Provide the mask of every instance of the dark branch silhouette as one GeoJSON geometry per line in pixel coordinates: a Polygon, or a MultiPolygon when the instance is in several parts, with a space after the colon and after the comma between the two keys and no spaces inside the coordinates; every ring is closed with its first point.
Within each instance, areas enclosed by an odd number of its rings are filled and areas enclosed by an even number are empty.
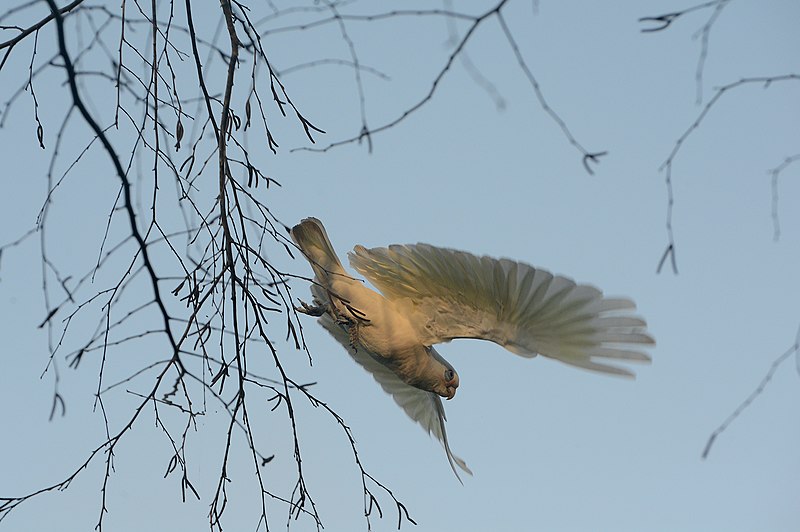
{"type": "MultiPolygon", "coordinates": [[[[377,134],[397,126],[432,100],[441,82],[451,70],[456,59],[462,57],[466,46],[476,32],[485,22],[494,18],[499,22],[504,37],[508,42],[521,71],[525,74],[541,107],[559,127],[571,146],[580,152],[582,163],[588,174],[593,174],[590,163],[596,164],[602,156],[606,155],[607,151],[589,152],[578,141],[562,118],[547,102],[540,86],[524,58],[516,41],[501,12],[509,0],[502,0],[480,15],[472,16],[447,10],[407,11],[393,11],[376,15],[346,17],[338,14],[307,24],[283,27],[273,31],[305,30],[334,22],[343,25],[345,20],[371,21],[404,16],[443,16],[449,19],[468,20],[469,24],[464,34],[455,44],[444,65],[435,76],[427,93],[393,119],[379,126],[368,128],[364,119],[359,134],[340,140],[332,142],[323,147],[302,147],[295,150],[323,152],[346,145],[367,140],[369,150],[372,151],[372,138],[377,134]]],[[[359,97],[363,108],[363,92],[360,88],[359,97]]],[[[359,87],[361,78],[356,73],[359,87]]]]}

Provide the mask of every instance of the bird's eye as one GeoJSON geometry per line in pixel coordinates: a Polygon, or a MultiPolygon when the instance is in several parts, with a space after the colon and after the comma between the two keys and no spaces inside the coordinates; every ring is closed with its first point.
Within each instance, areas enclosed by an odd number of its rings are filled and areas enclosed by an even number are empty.
{"type": "Polygon", "coordinates": [[[454,380],[455,376],[455,374],[454,370],[450,369],[446,369],[445,374],[445,379],[446,381],[450,381],[454,380]]]}

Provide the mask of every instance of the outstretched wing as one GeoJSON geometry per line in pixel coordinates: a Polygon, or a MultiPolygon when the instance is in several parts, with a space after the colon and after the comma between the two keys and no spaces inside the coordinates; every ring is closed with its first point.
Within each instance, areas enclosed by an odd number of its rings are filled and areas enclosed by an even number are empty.
{"type": "Polygon", "coordinates": [[[573,365],[601,372],[633,376],[633,371],[606,362],[611,359],[630,361],[651,361],[641,347],[654,343],[643,319],[631,314],[636,305],[629,299],[604,297],[600,290],[516,261],[476,256],[468,253],[421,244],[368,249],[358,245],[349,256],[351,264],[388,298],[406,307],[418,325],[423,341],[429,345],[457,338],[478,338],[492,341],[519,355],[530,357],[540,354],[573,365]]]}
{"type": "Polygon", "coordinates": [[[445,428],[446,417],[441,399],[438,395],[416,388],[405,383],[388,368],[377,361],[362,348],[355,350],[350,346],[350,336],[344,328],[336,324],[332,318],[326,313],[319,319],[319,323],[330,332],[335,339],[345,347],[354,360],[370,373],[381,386],[385,392],[391,395],[397,403],[411,419],[420,424],[429,434],[433,434],[442,444],[445,450],[451,467],[457,478],[461,481],[455,466],[456,465],[468,474],[473,474],[463,460],[452,453],[450,449],[445,428]]]}

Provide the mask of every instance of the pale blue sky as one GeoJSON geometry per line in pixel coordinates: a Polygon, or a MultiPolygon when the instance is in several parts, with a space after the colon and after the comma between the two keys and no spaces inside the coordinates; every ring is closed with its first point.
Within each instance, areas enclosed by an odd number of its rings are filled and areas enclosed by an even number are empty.
{"type": "MultiPolygon", "coordinates": [[[[521,260],[634,299],[657,341],[651,366],[639,366],[635,382],[589,373],[543,359],[523,360],[490,343],[458,341],[439,349],[461,374],[458,396],[446,404],[451,447],[476,473],[459,485],[439,444],[422,432],[310,317],[303,325],[314,362],[279,341],[280,356],[299,382],[316,381],[315,392],[348,421],[366,469],[393,490],[419,524],[414,530],[790,531],[800,529],[800,385],[793,358],[780,368],[763,395],[719,438],[706,461],[699,457],[710,433],[754,389],[774,359],[792,346],[800,320],[800,192],[799,165],[789,167],[780,179],[781,240],[773,242],[769,170],[800,151],[798,81],[743,87],[726,94],[684,145],[674,163],[674,226],[680,275],[654,272],[665,245],[666,188],[659,167],[697,114],[695,73],[700,43],[693,35],[711,14],[704,10],[679,20],[666,32],[642,35],[637,19],[689,6],[675,2],[535,2],[511,2],[503,12],[548,101],[589,151],[610,151],[589,176],[579,157],[537,102],[495,20],[481,26],[466,51],[481,73],[493,82],[507,105],[501,111],[457,61],[427,105],[395,128],[375,136],[373,154],[355,143],[323,154],[289,151],[305,144],[291,121],[278,119],[280,154],[272,156],[255,136],[248,143],[266,173],[282,183],[261,197],[287,225],[312,214],[323,221],[342,256],[352,247],[421,242],[521,260]]],[[[48,362],[47,337],[37,326],[44,318],[38,245],[35,239],[3,253],[0,274],[0,335],[4,340],[0,386],[0,497],[25,493],[65,477],[103,440],[102,415],[91,410],[100,361],[90,359],[76,372],[59,363],[67,416],[48,423],[54,374],[39,377],[48,362]]],[[[218,471],[225,415],[210,404],[190,442],[191,472],[203,499],[181,503],[177,478],[162,479],[169,459],[168,443],[147,412],[118,450],[109,488],[107,530],[203,530],[218,471]]],[[[383,70],[391,81],[364,74],[368,124],[378,126],[421,98],[449,53],[443,19],[348,24],[363,64],[383,70]]],[[[761,3],[732,0],[713,27],[703,83],[706,102],[717,87],[745,77],[798,73],[800,4],[790,1],[761,3]]],[[[5,193],[0,196],[0,245],[33,226],[46,189],[44,177],[58,124],[62,73],[56,71],[36,86],[49,151],[38,148],[29,97],[23,97],[0,132],[0,152],[5,168],[5,193]]],[[[360,483],[344,434],[324,413],[296,400],[306,480],[327,530],[364,530],[360,483]]],[[[75,168],[54,201],[50,239],[53,258],[81,273],[94,262],[117,185],[103,157],[93,152],[75,168]]],[[[360,124],[352,71],[334,65],[286,74],[285,85],[306,116],[328,132],[319,145],[357,134],[360,124]]],[[[103,463],[97,461],[66,490],[27,502],[0,524],[0,530],[91,530],[99,513],[103,463]]],[[[264,39],[277,69],[320,57],[349,57],[335,27],[264,39]]],[[[251,465],[241,438],[232,465],[227,530],[255,530],[258,515],[251,465]]],[[[292,457],[283,416],[269,415],[267,403],[257,428],[276,459],[263,470],[268,484],[291,491],[292,457]]],[[[110,363],[108,382],[120,378],[150,356],[140,345],[110,363]]],[[[109,399],[113,426],[122,422],[136,398],[123,392],[109,399]]],[[[2,70],[0,87],[18,79],[30,58],[28,49],[2,70]]],[[[396,530],[397,516],[390,500],[382,499],[385,519],[372,521],[374,530],[396,530]]],[[[291,261],[276,250],[270,259],[291,272],[309,275],[305,261],[291,261]]],[[[87,140],[85,129],[75,127],[64,149],[73,159],[87,140]]],[[[283,529],[285,506],[271,504],[272,529],[283,529]]],[[[293,530],[314,530],[312,521],[293,521],[293,530]]],[[[292,293],[307,299],[307,286],[297,281],[292,293]]],[[[94,94],[94,108],[102,109],[109,95],[94,94]]],[[[42,48],[51,45],[51,28],[40,37],[42,48]]],[[[99,290],[114,282],[109,276],[96,281],[99,290]]],[[[349,12],[373,12],[356,2],[349,12]]],[[[279,319],[273,334],[284,337],[279,319]]]]}

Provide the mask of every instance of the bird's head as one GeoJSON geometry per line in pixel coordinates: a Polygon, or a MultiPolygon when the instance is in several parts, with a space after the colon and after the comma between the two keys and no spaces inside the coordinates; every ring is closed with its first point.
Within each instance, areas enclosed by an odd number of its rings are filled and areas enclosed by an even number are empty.
{"type": "Polygon", "coordinates": [[[449,400],[453,398],[459,385],[459,377],[453,368],[446,368],[443,375],[442,385],[444,392],[437,391],[438,394],[449,400]]]}
{"type": "Polygon", "coordinates": [[[459,377],[455,369],[431,347],[429,352],[432,357],[432,369],[433,382],[430,390],[439,395],[449,400],[453,398],[459,385],[459,377]]]}

